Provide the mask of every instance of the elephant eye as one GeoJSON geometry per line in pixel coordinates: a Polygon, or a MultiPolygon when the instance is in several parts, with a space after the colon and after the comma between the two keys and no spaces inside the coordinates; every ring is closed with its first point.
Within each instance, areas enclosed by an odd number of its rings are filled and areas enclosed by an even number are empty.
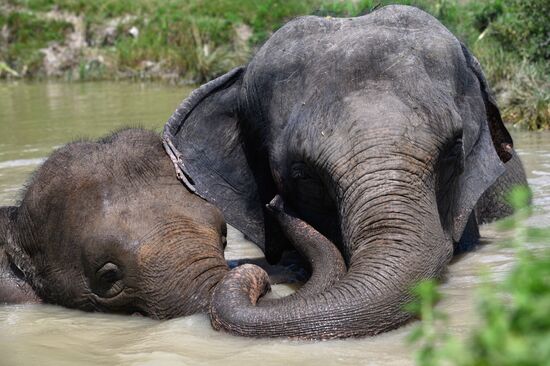
{"type": "Polygon", "coordinates": [[[290,167],[290,176],[294,183],[289,187],[286,193],[289,197],[292,197],[292,203],[296,205],[297,210],[303,209],[303,212],[310,210],[324,213],[328,212],[332,213],[334,209],[334,202],[327,189],[318,171],[316,168],[304,162],[298,161],[292,163],[290,167]]]}
{"type": "Polygon", "coordinates": [[[100,296],[105,297],[112,297],[118,294],[122,291],[123,287],[122,278],[122,272],[120,268],[115,264],[111,262],[106,262],[102,267],[98,269],[95,276],[94,285],[94,292],[100,296]]]}
{"type": "Polygon", "coordinates": [[[464,150],[463,141],[461,137],[456,137],[451,140],[443,150],[440,159],[440,164],[443,168],[452,167],[457,171],[453,171],[453,174],[462,174],[464,166],[464,150]]]}
{"type": "Polygon", "coordinates": [[[307,168],[305,164],[303,163],[293,163],[291,166],[291,170],[290,174],[293,179],[304,179],[310,177],[307,173],[307,168]]]}
{"type": "Polygon", "coordinates": [[[106,263],[103,267],[98,270],[98,275],[103,282],[108,283],[112,283],[119,279],[119,270],[118,266],[114,264],[109,262],[110,263],[106,263]]]}

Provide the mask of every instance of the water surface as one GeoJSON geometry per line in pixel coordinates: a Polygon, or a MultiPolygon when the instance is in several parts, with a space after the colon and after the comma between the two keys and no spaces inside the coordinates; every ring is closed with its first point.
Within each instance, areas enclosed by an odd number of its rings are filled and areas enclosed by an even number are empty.
{"type": "MultiPolygon", "coordinates": [[[[406,345],[405,339],[414,323],[377,337],[336,341],[306,342],[239,338],[212,330],[206,316],[200,315],[167,321],[80,312],[53,306],[0,306],[0,365],[90,365],[109,364],[132,365],[244,365],[248,364],[271,365],[328,365],[332,364],[355,365],[413,365],[410,347],[406,345]]],[[[0,85],[0,205],[15,204],[24,183],[32,172],[55,147],[82,137],[97,137],[124,126],[142,126],[159,131],[178,104],[191,90],[176,87],[129,83],[39,84],[12,83],[0,85]]],[[[449,326],[453,334],[464,335],[478,321],[473,314],[475,303],[475,289],[481,281],[479,274],[480,268],[488,268],[498,280],[513,266],[513,251],[497,244],[509,235],[498,232],[494,224],[482,227],[483,243],[476,251],[456,259],[450,267],[443,289],[446,298],[437,305],[439,309],[450,314],[449,326]]],[[[530,225],[548,227],[550,222],[550,133],[513,133],[515,143],[528,171],[529,181],[535,193],[535,214],[529,221],[530,225]]],[[[261,252],[230,227],[226,257],[230,259],[261,256],[261,252]]],[[[288,286],[278,285],[273,290],[281,295],[291,291],[288,286]]]]}

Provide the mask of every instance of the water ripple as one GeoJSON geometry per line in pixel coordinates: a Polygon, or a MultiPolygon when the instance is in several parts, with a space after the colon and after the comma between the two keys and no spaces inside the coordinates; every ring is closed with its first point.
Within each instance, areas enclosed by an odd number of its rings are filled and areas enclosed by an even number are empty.
{"type": "Polygon", "coordinates": [[[0,169],[5,169],[19,167],[31,166],[38,165],[42,164],[46,159],[45,157],[40,157],[42,158],[24,159],[10,160],[8,161],[0,162],[0,169]]]}

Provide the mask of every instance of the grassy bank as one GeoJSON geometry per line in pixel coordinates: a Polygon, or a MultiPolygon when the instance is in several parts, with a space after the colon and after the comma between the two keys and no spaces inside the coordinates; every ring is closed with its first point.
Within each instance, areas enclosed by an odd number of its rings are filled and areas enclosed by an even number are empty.
{"type": "Polygon", "coordinates": [[[204,82],[246,61],[257,47],[274,31],[292,17],[307,14],[326,16],[354,16],[366,13],[378,4],[401,3],[421,7],[438,18],[472,49],[484,67],[487,75],[497,94],[505,119],[531,129],[550,128],[550,82],[548,61],[550,57],[550,10],[544,0],[489,0],[481,3],[450,0],[305,0],[295,1],[273,0],[166,0],[5,0],[0,7],[0,76],[6,77],[46,78],[55,77],[73,80],[118,79],[122,78],[155,79],[194,83],[204,82]]]}

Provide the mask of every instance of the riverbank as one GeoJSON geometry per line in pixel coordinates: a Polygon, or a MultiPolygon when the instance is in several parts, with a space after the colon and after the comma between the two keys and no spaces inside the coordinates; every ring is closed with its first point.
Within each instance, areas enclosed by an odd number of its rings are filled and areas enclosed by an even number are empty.
{"type": "Polygon", "coordinates": [[[162,80],[167,82],[193,84],[205,82],[246,61],[258,46],[274,31],[292,17],[307,14],[326,16],[356,16],[369,12],[379,3],[403,3],[419,6],[438,18],[469,46],[479,59],[498,98],[505,120],[533,130],[550,128],[550,24],[550,9],[542,0],[490,0],[482,3],[448,0],[409,0],[387,1],[359,0],[304,0],[296,1],[272,0],[268,1],[248,0],[236,2],[225,0],[116,0],[6,0],[0,7],[0,77],[7,79],[21,78],[39,80],[55,78],[69,81],[82,80],[162,80]]]}

